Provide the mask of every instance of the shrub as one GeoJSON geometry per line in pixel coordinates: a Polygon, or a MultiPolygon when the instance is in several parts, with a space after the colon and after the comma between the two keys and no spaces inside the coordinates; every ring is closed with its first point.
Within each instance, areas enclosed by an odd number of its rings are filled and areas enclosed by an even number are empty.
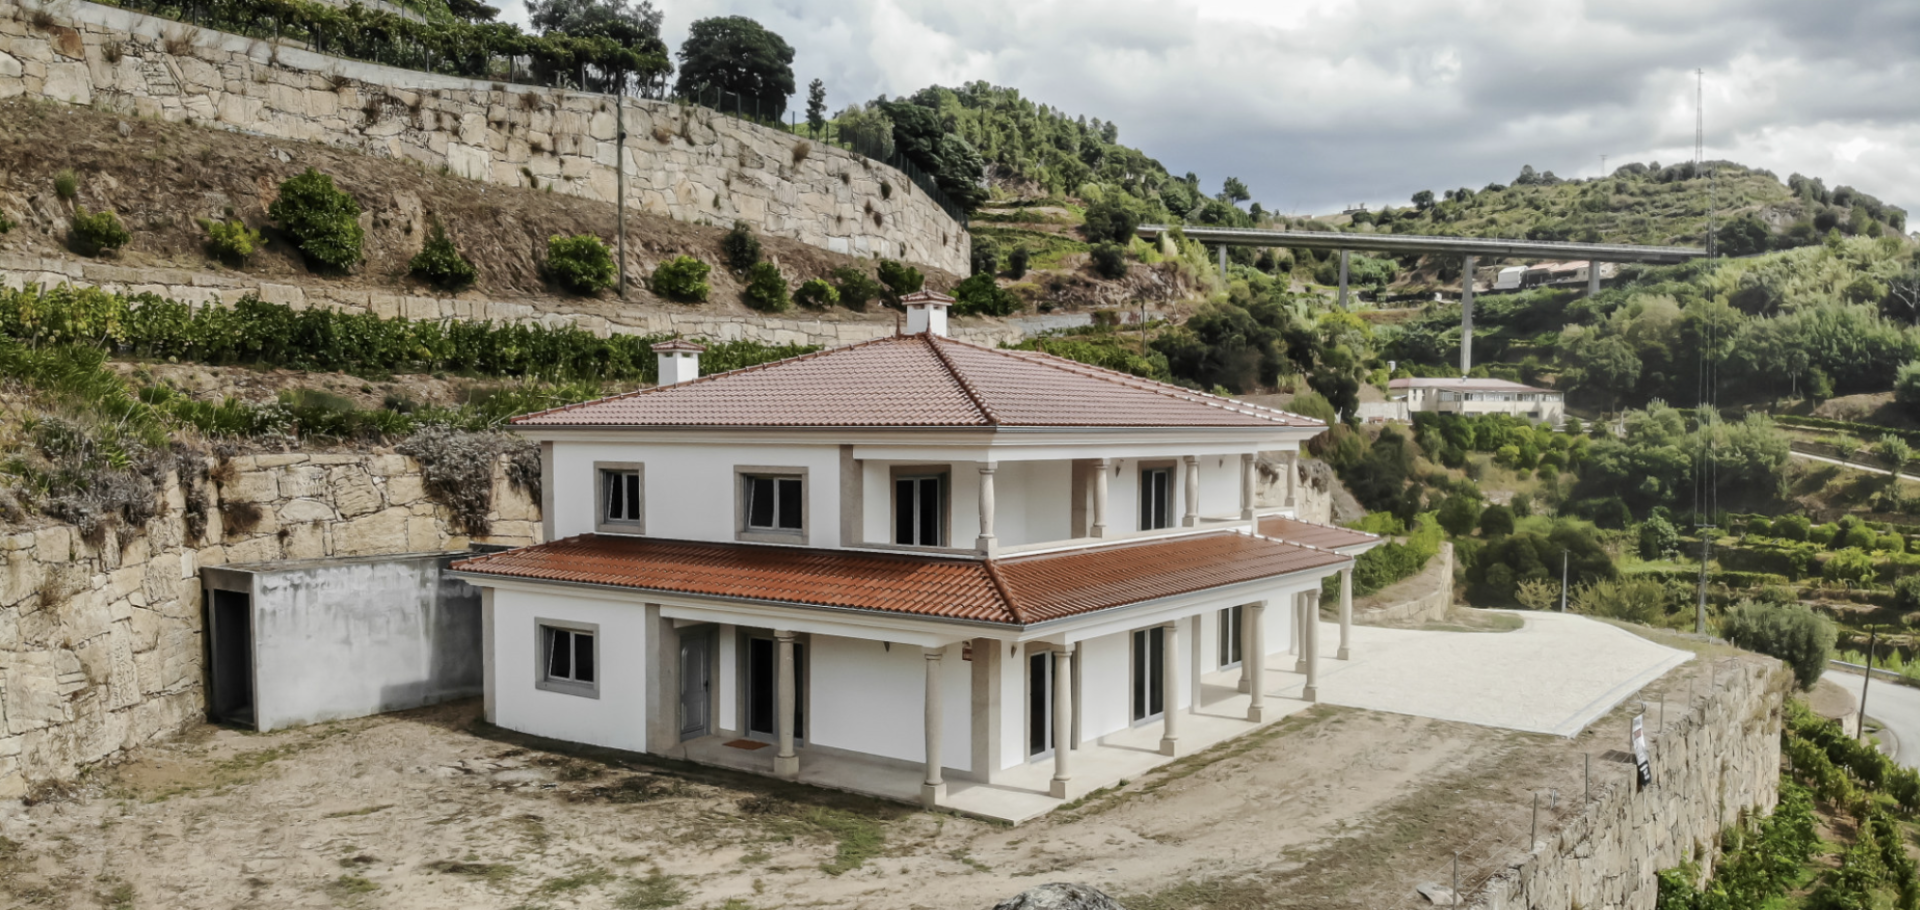
{"type": "Polygon", "coordinates": [[[838,303],[841,295],[832,285],[824,280],[816,278],[805,282],[793,293],[793,301],[800,306],[815,309],[830,307],[838,303]]]}
{"type": "Polygon", "coordinates": [[[1810,689],[1819,678],[1831,656],[1837,634],[1832,622],[1801,604],[1772,604],[1743,600],[1725,615],[1720,624],[1720,635],[1736,646],[1778,658],[1789,665],[1802,689],[1810,689]]]}
{"type": "Polygon", "coordinates": [[[263,242],[263,236],[258,232],[250,229],[241,221],[236,219],[231,221],[202,220],[201,224],[208,235],[207,250],[213,257],[236,267],[242,266],[263,242]]]}
{"type": "Polygon", "coordinates": [[[547,276],[576,294],[591,295],[615,286],[618,274],[609,247],[599,237],[589,234],[581,234],[568,237],[550,236],[546,267],[547,276]]]}
{"type": "Polygon", "coordinates": [[[69,201],[76,199],[79,183],[77,175],[70,169],[63,169],[55,175],[54,184],[57,197],[62,200],[69,201]]]}
{"type": "Polygon", "coordinates": [[[1838,528],[1833,524],[1827,523],[1811,527],[1808,531],[1806,539],[1811,542],[1822,547],[1830,546],[1838,535],[1838,528]]]}
{"type": "Polygon", "coordinates": [[[1679,534],[1672,524],[1663,517],[1656,515],[1641,524],[1638,531],[1638,548],[1641,558],[1647,560],[1657,560],[1676,550],[1679,544],[1679,534]]]}
{"type": "Polygon", "coordinates": [[[851,310],[864,311],[868,303],[884,294],[885,290],[880,283],[860,269],[849,266],[841,266],[832,272],[841,305],[851,310]]]}
{"type": "Polygon", "coordinates": [[[0,212],[0,236],[9,233],[16,225],[4,212],[0,212]]]}
{"type": "Polygon", "coordinates": [[[1858,584],[1873,582],[1876,573],[1872,558],[1865,552],[1859,549],[1847,548],[1834,553],[1822,567],[1821,575],[1825,580],[1858,584]]]}
{"type": "Polygon", "coordinates": [[[1107,197],[1089,206],[1085,215],[1085,232],[1088,239],[1095,242],[1109,242],[1121,245],[1127,244],[1132,240],[1143,217],[1142,205],[1123,193],[1110,193],[1107,197]]]}
{"type": "Polygon", "coordinates": [[[409,263],[410,274],[444,290],[458,290],[473,284],[477,277],[477,269],[459,253],[437,218],[433,223],[431,232],[421,251],[409,263]]]}
{"type": "Polygon", "coordinates": [[[1907,409],[1909,413],[1920,415],[1920,361],[1909,361],[1898,368],[1894,381],[1895,399],[1907,409]]]}
{"type": "Polygon", "coordinates": [[[1090,259],[1095,272],[1104,278],[1117,279],[1124,276],[1127,270],[1124,248],[1112,242],[1102,242],[1094,246],[1090,254],[1090,259]]]}
{"type": "Polygon", "coordinates": [[[268,209],[269,215],[292,235],[300,249],[310,262],[330,270],[345,271],[361,260],[364,233],[358,221],[362,209],[352,196],[335,188],[331,177],[310,169],[281,183],[278,196],[268,209]]]}
{"type": "Polygon", "coordinates": [[[974,315],[1006,316],[1019,311],[1023,306],[1018,296],[999,287],[992,272],[982,271],[956,285],[954,296],[956,301],[953,310],[954,314],[963,316],[974,315]]]}
{"type": "Polygon", "coordinates": [[[682,255],[662,262],[655,269],[650,280],[653,292],[668,299],[689,303],[706,301],[710,291],[707,279],[710,273],[710,266],[698,259],[688,255],[682,255]]]}
{"type": "Polygon", "coordinates": [[[737,220],[733,226],[723,238],[721,243],[723,254],[729,266],[738,271],[744,271],[761,262],[762,250],[760,241],[746,222],[737,220]]]}
{"type": "Polygon", "coordinates": [[[771,263],[761,262],[749,269],[747,286],[742,293],[742,299],[750,308],[764,312],[782,312],[790,307],[787,285],[778,268],[771,263]]]}
{"type": "Polygon", "coordinates": [[[1630,576],[1621,579],[1597,581],[1580,587],[1573,592],[1570,599],[1572,607],[1582,613],[1644,624],[1655,624],[1664,618],[1667,606],[1672,599],[1666,585],[1657,579],[1643,576],[1630,576]]]}
{"type": "Polygon", "coordinates": [[[983,237],[975,239],[971,246],[970,254],[971,274],[978,275],[983,273],[991,275],[997,272],[999,259],[999,248],[997,243],[988,238],[983,237]]]}
{"type": "Polygon", "coordinates": [[[1810,539],[1811,521],[1807,517],[1799,515],[1789,515],[1777,519],[1772,522],[1772,535],[1782,539],[1794,541],[1806,541],[1810,539]]]}
{"type": "Polygon", "coordinates": [[[1513,513],[1509,507],[1499,504],[1495,504],[1486,508],[1479,517],[1478,526],[1483,537],[1489,538],[1502,537],[1513,533],[1515,524],[1513,513]]]}
{"type": "Polygon", "coordinates": [[[879,282],[886,287],[885,297],[888,306],[898,308],[900,298],[922,289],[924,285],[924,276],[918,269],[890,259],[881,259],[877,269],[879,282]]]}
{"type": "Polygon", "coordinates": [[[78,207],[71,221],[70,239],[74,249],[84,255],[95,256],[107,251],[117,250],[130,240],[130,234],[111,210],[104,210],[90,215],[84,207],[78,207]]]}
{"type": "Polygon", "coordinates": [[[1765,537],[1773,534],[1773,526],[1771,521],[1764,517],[1754,517],[1745,524],[1745,535],[1765,537]]]}
{"type": "Polygon", "coordinates": [[[1456,494],[1447,498],[1440,506],[1437,516],[1438,523],[1452,536],[1461,537],[1469,535],[1480,522],[1482,507],[1479,500],[1470,496],[1456,494]]]}
{"type": "Polygon", "coordinates": [[[1908,575],[1900,578],[1894,583],[1894,605],[1896,609],[1902,612],[1920,611],[1920,575],[1908,575]]]}
{"type": "Polygon", "coordinates": [[[1018,280],[1023,279],[1028,270],[1031,253],[1027,247],[1023,245],[1017,247],[1008,254],[1007,260],[1008,274],[1011,279],[1018,280]]]}

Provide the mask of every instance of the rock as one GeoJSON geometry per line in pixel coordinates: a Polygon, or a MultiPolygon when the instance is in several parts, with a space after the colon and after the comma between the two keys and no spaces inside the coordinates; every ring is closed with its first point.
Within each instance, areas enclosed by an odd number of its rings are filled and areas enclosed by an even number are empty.
{"type": "Polygon", "coordinates": [[[1031,889],[997,904],[993,910],[1125,910],[1120,904],[1104,893],[1088,885],[1076,883],[1049,883],[1031,889]]]}

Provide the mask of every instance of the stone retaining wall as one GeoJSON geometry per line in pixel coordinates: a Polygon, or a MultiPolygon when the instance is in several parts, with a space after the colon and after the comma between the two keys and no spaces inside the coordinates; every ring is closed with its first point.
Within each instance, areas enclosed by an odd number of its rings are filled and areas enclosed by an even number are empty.
{"type": "Polygon", "coordinates": [[[1451,542],[1442,542],[1437,553],[1421,572],[1410,578],[1394,584],[1356,603],[1354,622],[1363,625],[1397,625],[1444,620],[1453,602],[1454,582],[1454,550],[1451,542]]]}
{"type": "MultiPolygon", "coordinates": [[[[35,781],[72,778],[79,770],[204,718],[201,590],[197,575],[201,566],[283,559],[430,551],[463,547],[469,542],[450,522],[447,509],[428,499],[416,463],[393,454],[287,454],[237,456],[214,470],[190,497],[174,473],[166,478],[162,513],[137,533],[110,529],[91,542],[70,526],[54,525],[0,536],[0,798],[19,798],[35,781]],[[204,514],[202,540],[188,535],[189,514],[204,514]],[[246,530],[231,526],[227,518],[252,518],[246,530]]],[[[517,544],[538,542],[541,533],[537,502],[511,487],[496,469],[493,529],[486,542],[517,544]]]]}
{"type": "Polygon", "coordinates": [[[1524,862],[1493,877],[1471,904],[1479,910],[1565,910],[1570,907],[1652,910],[1657,896],[1656,872],[1704,856],[1710,869],[1723,829],[1749,810],[1769,812],[1777,802],[1783,701],[1792,676],[1776,661],[1766,658],[1741,658],[1720,663],[1716,686],[1682,717],[1666,716],[1666,730],[1649,741],[1653,785],[1638,792],[1619,782],[1600,790],[1570,824],[1550,834],[1524,862]]]}
{"type": "MultiPolygon", "coordinates": [[[[0,0],[0,98],[20,95],[247,132],[280,139],[318,142],[446,169],[461,176],[508,186],[540,186],[609,203],[616,199],[616,117],[612,97],[442,76],[320,55],[296,46],[229,34],[78,0],[39,4],[57,23],[48,29],[34,26],[19,0],[0,0]]],[[[762,231],[843,253],[892,257],[966,275],[971,245],[966,230],[903,174],[864,157],[697,107],[629,99],[625,108],[626,206],[676,219],[725,225],[742,219],[762,231]]]]}
{"type": "MultiPolygon", "coordinates": [[[[787,316],[715,313],[682,306],[625,304],[614,301],[580,301],[563,298],[492,299],[473,291],[450,297],[401,294],[386,291],[264,282],[241,273],[129,267],[90,261],[0,253],[0,286],[18,289],[29,284],[52,287],[62,284],[99,287],[110,292],[133,294],[148,292],[185,303],[229,305],[247,295],[297,308],[320,307],[346,312],[371,312],[384,317],[402,316],[413,319],[536,323],[550,327],[575,326],[604,338],[610,334],[675,334],[718,341],[749,339],[772,344],[845,345],[893,334],[897,330],[893,311],[864,315],[845,311],[787,316]]],[[[1025,335],[1018,326],[985,318],[953,320],[951,336],[990,347],[1020,341],[1025,335]]]]}

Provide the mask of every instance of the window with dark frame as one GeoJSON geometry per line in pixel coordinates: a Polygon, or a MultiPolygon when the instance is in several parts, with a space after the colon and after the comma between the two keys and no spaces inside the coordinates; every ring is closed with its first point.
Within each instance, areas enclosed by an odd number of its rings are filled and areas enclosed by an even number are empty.
{"type": "Polygon", "coordinates": [[[591,689],[597,682],[597,665],[594,632],[553,626],[541,626],[544,653],[543,682],[591,689]]]}
{"type": "Polygon", "coordinates": [[[602,487],[605,498],[602,520],[607,523],[630,523],[637,524],[643,521],[641,476],[639,470],[601,470],[602,487]]]}
{"type": "Polygon", "coordinates": [[[1136,630],[1132,634],[1132,720],[1137,723],[1162,716],[1165,709],[1164,668],[1164,628],[1156,626],[1149,629],[1136,630]]]}
{"type": "Polygon", "coordinates": [[[895,544],[913,546],[944,546],[946,542],[944,530],[944,474],[899,477],[895,479],[895,544]]]}
{"type": "Polygon", "coordinates": [[[1243,607],[1236,606],[1220,610],[1218,624],[1218,641],[1219,667],[1223,669],[1239,665],[1243,659],[1243,607]]]}
{"type": "Polygon", "coordinates": [[[1153,530],[1171,527],[1171,493],[1172,469],[1168,467],[1143,469],[1140,473],[1140,530],[1153,530]]]}
{"type": "Polygon", "coordinates": [[[803,482],[800,477],[782,476],[747,475],[745,479],[746,489],[746,525],[749,530],[762,531],[803,531],[803,482]]]}

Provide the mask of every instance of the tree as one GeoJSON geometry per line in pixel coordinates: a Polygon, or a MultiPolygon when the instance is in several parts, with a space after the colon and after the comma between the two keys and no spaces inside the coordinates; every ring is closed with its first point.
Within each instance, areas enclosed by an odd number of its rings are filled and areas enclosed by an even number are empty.
{"type": "Polygon", "coordinates": [[[1089,240],[1096,242],[1109,241],[1121,244],[1130,243],[1145,215],[1138,203],[1129,196],[1111,193],[1108,197],[1089,206],[1084,219],[1084,229],[1089,240]]]}
{"type": "Polygon", "coordinates": [[[1749,256],[1767,251],[1771,243],[1771,234],[1766,224],[1752,214],[1746,214],[1731,220],[1719,228],[1715,235],[1717,253],[1727,256],[1749,256]]]}
{"type": "Polygon", "coordinates": [[[1495,504],[1486,508],[1479,517],[1478,525],[1482,536],[1489,539],[1506,536],[1513,533],[1515,525],[1513,512],[1507,505],[1495,504]]]}
{"type": "Polygon", "coordinates": [[[1657,560],[1676,550],[1679,542],[1678,532],[1668,520],[1656,514],[1641,525],[1638,532],[1638,547],[1641,558],[1647,560],[1657,560]]]}
{"type": "Polygon", "coordinates": [[[884,111],[894,123],[894,141],[898,151],[920,169],[933,176],[940,189],[953,203],[970,212],[986,201],[988,193],[982,182],[987,168],[986,161],[963,136],[948,130],[945,118],[939,110],[913,101],[877,102],[873,105],[884,111]]]}
{"type": "Polygon", "coordinates": [[[978,237],[972,242],[970,254],[971,275],[985,274],[991,276],[997,272],[1000,254],[999,244],[989,237],[978,237]]]}
{"type": "Polygon", "coordinates": [[[1920,361],[1909,361],[1899,367],[1894,380],[1895,399],[1911,413],[1920,416],[1920,361]]]}
{"type": "Polygon", "coordinates": [[[1790,666],[1800,687],[1809,690],[1822,674],[1831,656],[1837,634],[1833,622],[1802,604],[1772,604],[1743,600],[1730,611],[1720,623],[1721,636],[1736,646],[1776,657],[1790,666]]]}
{"type": "Polygon", "coordinates": [[[1888,281],[1885,298],[1881,305],[1882,311],[1920,326],[1920,259],[1912,263],[1902,272],[1888,281]]]}
{"type": "Polygon", "coordinates": [[[1238,177],[1228,177],[1224,182],[1220,198],[1231,203],[1245,202],[1251,198],[1250,193],[1246,185],[1238,177]]]}
{"type": "Polygon", "coordinates": [[[1117,244],[1109,241],[1104,241],[1096,244],[1090,252],[1090,259],[1096,273],[1105,278],[1114,279],[1124,277],[1127,272],[1125,249],[1117,244]]]}
{"type": "Polygon", "coordinates": [[[820,135],[826,126],[826,105],[825,98],[826,90],[822,79],[816,78],[809,83],[806,116],[810,134],[820,135]]]}
{"type": "Polygon", "coordinates": [[[629,88],[649,97],[661,94],[672,70],[667,47],[659,35],[662,14],[648,0],[632,3],[627,0],[528,0],[529,24],[544,35],[561,34],[581,39],[605,38],[642,56],[644,63],[640,69],[631,73],[588,73],[601,77],[592,87],[604,90],[625,90],[629,88]]]}
{"type": "Polygon", "coordinates": [[[1441,505],[1436,516],[1442,528],[1454,537],[1463,537],[1469,535],[1480,521],[1481,511],[1480,501],[1470,496],[1455,494],[1447,498],[1441,505]]]}
{"type": "Polygon", "coordinates": [[[884,160],[895,152],[894,124],[891,118],[878,107],[869,108],[856,104],[844,110],[835,118],[841,139],[850,143],[856,152],[884,160]]]}
{"type": "Polygon", "coordinates": [[[1028,247],[1024,245],[1019,245],[1007,256],[1008,276],[1017,281],[1025,277],[1028,269],[1031,253],[1028,247]]]}
{"type": "Polygon", "coordinates": [[[1434,193],[1430,190],[1422,190],[1415,193],[1411,198],[1413,204],[1418,210],[1423,211],[1429,210],[1434,206],[1435,200],[1434,193]]]}
{"type": "Polygon", "coordinates": [[[716,106],[770,120],[781,120],[796,86],[791,65],[795,52],[782,38],[748,17],[732,16],[695,20],[678,53],[680,70],[675,93],[698,99],[705,97],[716,99],[716,106]]]}
{"type": "Polygon", "coordinates": [[[1618,336],[1609,336],[1587,346],[1582,355],[1582,363],[1579,381],[1582,387],[1604,395],[1610,407],[1618,404],[1623,397],[1632,393],[1638,384],[1643,361],[1630,343],[1618,336]]]}
{"type": "Polygon", "coordinates": [[[954,291],[955,303],[952,309],[955,316],[983,315],[990,316],[1007,316],[1021,309],[1022,304],[1018,296],[999,287],[991,272],[979,272],[958,284],[954,291]]]}

